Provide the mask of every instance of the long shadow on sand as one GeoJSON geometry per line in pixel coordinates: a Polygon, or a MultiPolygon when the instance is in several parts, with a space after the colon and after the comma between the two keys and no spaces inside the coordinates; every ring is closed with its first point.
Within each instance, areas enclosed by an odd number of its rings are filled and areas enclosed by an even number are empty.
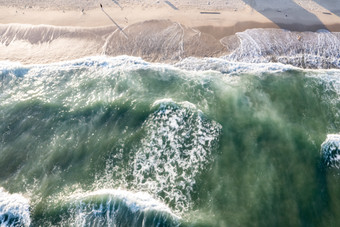
{"type": "Polygon", "coordinates": [[[163,1],[168,5],[173,9],[176,10],[179,10],[174,4],[169,1],[163,1]]]}
{"type": "MultiPolygon", "coordinates": [[[[278,1],[266,0],[241,0],[244,2],[255,10],[260,13],[266,17],[281,28],[296,31],[316,31],[320,29],[326,29],[325,25],[313,14],[309,12],[302,7],[297,4],[292,0],[282,0],[278,1]]],[[[319,1],[325,1],[321,0],[319,1]]]]}
{"type": "Polygon", "coordinates": [[[325,8],[334,14],[338,16],[340,16],[340,1],[338,0],[314,0],[314,2],[315,2],[321,6],[325,8]]]}
{"type": "Polygon", "coordinates": [[[122,9],[123,9],[123,8],[117,0],[112,0],[116,5],[122,9]]]}

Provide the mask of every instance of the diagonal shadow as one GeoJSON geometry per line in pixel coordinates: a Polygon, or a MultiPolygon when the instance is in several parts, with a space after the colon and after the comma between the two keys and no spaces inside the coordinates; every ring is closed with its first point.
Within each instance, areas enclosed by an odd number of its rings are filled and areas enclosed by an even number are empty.
{"type": "Polygon", "coordinates": [[[123,8],[119,3],[117,0],[112,0],[113,2],[123,10],[123,8]]]}
{"type": "Polygon", "coordinates": [[[180,10],[178,8],[169,1],[164,1],[165,3],[175,10],[180,10]]]}
{"type": "Polygon", "coordinates": [[[316,31],[320,29],[327,29],[326,27],[316,16],[305,9],[292,0],[278,0],[280,1],[264,0],[260,1],[256,0],[242,0],[242,1],[261,14],[270,20],[281,28],[294,31],[316,31]]]}
{"type": "Polygon", "coordinates": [[[321,6],[325,8],[334,14],[338,16],[340,16],[340,1],[338,0],[315,0],[313,1],[317,3],[321,6]]]}
{"type": "Polygon", "coordinates": [[[121,27],[113,20],[111,16],[107,14],[105,10],[103,8],[101,4],[100,3],[101,9],[104,13],[115,25],[122,33],[125,37],[127,40],[128,38],[128,36],[127,35],[121,27]]]}

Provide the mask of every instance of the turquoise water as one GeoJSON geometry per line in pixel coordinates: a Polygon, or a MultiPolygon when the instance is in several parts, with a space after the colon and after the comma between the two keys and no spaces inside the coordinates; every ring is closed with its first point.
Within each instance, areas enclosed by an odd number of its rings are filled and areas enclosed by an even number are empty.
{"type": "MultiPolygon", "coordinates": [[[[9,62],[0,63],[0,226],[337,226],[340,222],[340,194],[338,170],[326,168],[322,163],[321,146],[328,134],[338,133],[340,128],[339,110],[340,70],[304,70],[278,64],[238,64],[216,59],[216,64],[222,71],[186,69],[182,65],[174,66],[150,63],[131,57],[93,57],[75,61],[54,64],[25,66],[9,62]]],[[[191,59],[192,65],[199,64],[199,60],[191,59]]]]}

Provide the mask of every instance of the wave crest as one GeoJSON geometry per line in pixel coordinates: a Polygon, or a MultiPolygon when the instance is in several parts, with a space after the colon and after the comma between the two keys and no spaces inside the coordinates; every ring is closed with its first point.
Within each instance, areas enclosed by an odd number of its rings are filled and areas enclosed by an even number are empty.
{"type": "Polygon", "coordinates": [[[321,147],[323,162],[325,166],[331,168],[340,169],[340,135],[338,134],[328,134],[327,137],[326,142],[325,140],[321,146],[321,147]]]}
{"type": "Polygon", "coordinates": [[[146,193],[140,192],[135,193],[130,191],[110,189],[103,189],[97,191],[75,194],[69,197],[69,207],[67,212],[71,214],[72,217],[65,220],[63,224],[67,224],[79,226],[179,226],[180,218],[174,214],[172,212],[166,205],[161,202],[156,200],[146,193]]]}

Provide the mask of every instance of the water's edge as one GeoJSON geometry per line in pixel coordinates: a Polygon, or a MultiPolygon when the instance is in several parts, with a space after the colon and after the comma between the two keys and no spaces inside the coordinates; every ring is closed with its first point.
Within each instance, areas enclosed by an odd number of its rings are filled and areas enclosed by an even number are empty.
{"type": "Polygon", "coordinates": [[[75,59],[87,56],[103,55],[112,56],[127,55],[141,57],[146,61],[170,63],[175,63],[189,57],[221,57],[229,60],[252,63],[278,62],[304,68],[340,68],[340,33],[323,30],[316,32],[293,32],[281,29],[251,29],[231,35],[226,36],[210,34],[206,28],[192,28],[167,20],[153,20],[130,25],[124,28],[124,34],[113,26],[96,28],[60,27],[45,25],[32,25],[12,24],[0,25],[0,60],[7,60],[16,61],[28,64],[43,63],[48,63],[75,59]]]}

